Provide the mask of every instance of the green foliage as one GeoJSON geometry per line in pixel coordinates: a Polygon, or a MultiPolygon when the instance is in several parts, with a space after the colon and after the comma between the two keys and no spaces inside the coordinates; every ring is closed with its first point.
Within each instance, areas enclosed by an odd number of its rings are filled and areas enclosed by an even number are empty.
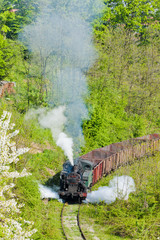
{"type": "Polygon", "coordinates": [[[101,21],[107,25],[109,25],[116,26],[120,24],[123,24],[127,29],[132,30],[137,32],[141,32],[150,24],[155,23],[153,24],[158,24],[158,21],[154,21],[158,19],[157,9],[159,9],[159,1],[155,0],[150,1],[142,0],[124,0],[126,1],[118,0],[114,1],[110,0],[106,0],[105,2],[107,6],[106,11],[101,21]]]}
{"type": "MultiPolygon", "coordinates": [[[[26,201],[25,202],[25,204],[29,205],[31,207],[35,205],[36,205],[37,201],[38,203],[40,198],[40,193],[38,189],[38,184],[36,178],[33,177],[33,174],[32,176],[26,177],[22,179],[18,179],[17,182],[16,187],[19,195],[22,202],[26,201]]],[[[31,214],[35,214],[34,212],[31,214]]]]}
{"type": "Polygon", "coordinates": [[[83,128],[84,126],[84,131],[86,139],[86,144],[87,151],[96,148],[101,147],[114,142],[118,142],[122,140],[124,138],[130,138],[132,133],[130,127],[131,129],[131,124],[128,120],[126,116],[125,112],[121,104],[121,102],[115,106],[112,101],[112,105],[109,105],[110,101],[108,99],[108,103],[106,100],[106,105],[101,106],[97,104],[93,106],[96,108],[92,111],[91,119],[84,123],[83,128]],[[127,133],[126,129],[130,130],[127,133]],[[90,149],[87,148],[88,147],[90,147],[90,149]]]}
{"type": "Polygon", "coordinates": [[[15,54],[14,47],[15,46],[14,42],[9,41],[5,40],[3,36],[0,33],[0,81],[7,77],[9,74],[11,70],[11,69],[13,66],[15,58],[15,54]]]}
{"type": "MultiPolygon", "coordinates": [[[[27,165],[29,168],[31,173],[35,176],[36,176],[36,179],[41,181],[41,182],[45,183],[48,179],[53,177],[53,173],[55,174],[60,172],[62,169],[62,165],[64,160],[63,157],[63,153],[59,151],[53,150],[47,150],[47,149],[42,152],[44,153],[38,153],[33,155],[31,154],[27,156],[27,165]]],[[[55,178],[54,181],[55,184],[59,185],[59,178],[55,178]]]]}
{"type": "Polygon", "coordinates": [[[83,149],[83,152],[87,152],[92,149],[104,146],[114,142],[117,142],[134,137],[141,136],[153,132],[158,131],[158,123],[160,118],[159,105],[160,101],[159,88],[159,77],[160,73],[159,68],[159,31],[150,27],[146,31],[146,37],[147,45],[140,44],[140,36],[130,32],[122,26],[116,29],[105,27],[103,33],[99,30],[95,30],[95,41],[99,57],[94,65],[88,73],[88,80],[90,96],[85,100],[89,107],[90,119],[84,122],[83,127],[86,143],[85,149],[83,149]]]}
{"type": "Polygon", "coordinates": [[[27,111],[29,107],[37,106],[41,105],[46,106],[46,94],[47,90],[43,87],[46,83],[42,82],[41,77],[42,77],[39,73],[41,69],[37,64],[32,62],[32,68],[30,72],[31,64],[31,55],[26,56],[26,49],[16,39],[23,26],[32,22],[35,18],[39,10],[38,11],[39,4],[38,4],[31,0],[23,1],[15,0],[7,1],[1,0],[0,5],[0,80],[4,80],[12,81],[16,82],[16,87],[17,97],[12,99],[13,100],[18,111],[22,113],[27,111]],[[11,40],[8,39],[15,39],[11,40]]]}
{"type": "Polygon", "coordinates": [[[18,112],[22,113],[26,113],[30,108],[35,108],[39,106],[44,107],[48,106],[46,99],[46,95],[45,93],[41,93],[40,90],[39,86],[38,79],[34,80],[32,78],[26,80],[26,79],[22,82],[17,83],[16,90],[17,90],[17,94],[16,98],[13,96],[11,96],[11,98],[14,102],[14,105],[18,112]]]}
{"type": "Polygon", "coordinates": [[[60,215],[61,209],[63,205],[53,200],[49,202],[46,205],[40,198],[40,193],[38,189],[38,185],[37,180],[33,175],[27,178],[23,178],[23,180],[18,180],[17,184],[16,193],[19,197],[21,202],[25,203],[21,216],[25,218],[35,222],[34,226],[38,230],[36,234],[34,234],[33,239],[39,239],[46,240],[57,239],[59,240],[63,238],[61,228],[60,215]]]}
{"type": "Polygon", "coordinates": [[[14,39],[17,37],[18,32],[22,31],[21,30],[22,25],[28,24],[32,22],[35,17],[38,11],[38,4],[37,4],[32,0],[24,0],[26,1],[20,0],[12,0],[8,1],[4,0],[1,0],[0,5],[0,31],[3,35],[7,37],[7,38],[14,39]]]}

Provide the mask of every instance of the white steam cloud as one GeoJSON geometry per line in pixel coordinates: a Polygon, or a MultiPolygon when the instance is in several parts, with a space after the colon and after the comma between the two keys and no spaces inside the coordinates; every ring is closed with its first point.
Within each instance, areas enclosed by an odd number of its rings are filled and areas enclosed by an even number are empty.
{"type": "Polygon", "coordinates": [[[74,165],[73,158],[73,151],[72,146],[73,148],[73,142],[72,138],[68,138],[66,134],[62,132],[61,132],[58,137],[57,143],[56,141],[57,146],[61,147],[64,151],[65,155],[67,156],[70,161],[71,165],[74,165]]]}
{"type": "Polygon", "coordinates": [[[39,188],[41,195],[42,200],[44,198],[60,199],[59,198],[59,196],[57,192],[53,190],[53,188],[45,186],[41,184],[39,184],[39,188]]]}
{"type": "Polygon", "coordinates": [[[63,130],[64,125],[67,120],[65,116],[64,115],[65,107],[63,106],[58,106],[60,107],[51,110],[47,112],[46,111],[40,114],[39,113],[38,119],[41,126],[45,128],[50,128],[52,132],[53,137],[57,142],[59,135],[63,130]]]}
{"type": "Polygon", "coordinates": [[[74,165],[73,160],[73,142],[72,138],[69,138],[63,131],[64,126],[67,120],[67,119],[64,114],[65,108],[64,106],[58,106],[60,107],[51,110],[47,112],[47,110],[43,108],[44,109],[41,108],[36,110],[32,109],[29,110],[25,117],[26,120],[28,120],[32,118],[37,115],[38,115],[38,120],[40,124],[43,128],[48,128],[51,130],[53,139],[56,141],[57,146],[61,147],[64,151],[65,154],[68,158],[71,164],[74,165]]]}
{"type": "Polygon", "coordinates": [[[92,192],[87,194],[86,202],[95,203],[100,203],[98,202],[103,201],[108,204],[109,204],[115,201],[117,199],[115,198],[126,200],[128,199],[130,193],[135,191],[135,185],[134,181],[131,177],[127,176],[121,176],[119,177],[115,177],[110,181],[109,186],[99,187],[97,191],[92,191],[92,192]]]}
{"type": "MultiPolygon", "coordinates": [[[[93,63],[96,57],[96,52],[93,45],[92,38],[92,30],[91,23],[101,12],[103,5],[102,0],[44,0],[39,0],[39,7],[40,11],[35,22],[25,27],[20,37],[20,38],[32,52],[34,69],[31,69],[30,76],[38,76],[45,87],[47,85],[45,81],[49,82],[48,102],[52,108],[62,105],[66,105],[65,115],[68,119],[64,121],[65,127],[65,133],[61,134],[60,139],[56,141],[62,148],[63,142],[68,139],[65,134],[72,137],[74,141],[74,153],[80,151],[80,146],[84,142],[82,130],[81,126],[82,120],[88,116],[88,112],[84,102],[84,98],[88,92],[85,74],[88,69],[93,63]]],[[[51,111],[46,115],[47,119],[43,118],[44,119],[38,118],[42,126],[51,128],[54,138],[58,136],[62,132],[56,132],[58,128],[49,127],[57,124],[56,120],[52,122],[52,115],[56,113],[51,111]],[[48,119],[49,118],[51,122],[48,119]]],[[[72,143],[71,139],[69,139],[69,143],[71,147],[72,143]]],[[[71,154],[68,155],[72,158],[71,154]]]]}

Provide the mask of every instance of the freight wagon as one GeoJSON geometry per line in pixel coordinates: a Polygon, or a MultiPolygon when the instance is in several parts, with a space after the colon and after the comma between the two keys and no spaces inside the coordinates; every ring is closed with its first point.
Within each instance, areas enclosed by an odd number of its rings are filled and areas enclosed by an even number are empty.
{"type": "Polygon", "coordinates": [[[69,162],[65,163],[63,169],[61,173],[60,186],[60,190],[59,194],[61,198],[66,199],[77,199],[80,201],[86,198],[87,194],[87,190],[105,175],[109,174],[112,171],[127,163],[132,163],[135,159],[139,159],[145,155],[149,155],[155,152],[160,150],[160,134],[151,134],[146,136],[135,138],[120,142],[111,144],[107,146],[100,148],[94,150],[86,154],[79,157],[74,166],[71,166],[69,162]]]}

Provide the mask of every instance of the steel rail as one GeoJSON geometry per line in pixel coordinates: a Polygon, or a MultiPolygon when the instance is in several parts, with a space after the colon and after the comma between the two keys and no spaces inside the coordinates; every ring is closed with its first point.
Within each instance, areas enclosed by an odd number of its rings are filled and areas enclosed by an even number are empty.
{"type": "Polygon", "coordinates": [[[77,217],[77,224],[81,233],[82,238],[85,240],[87,240],[81,228],[80,223],[79,217],[80,211],[80,206],[82,205],[79,204],[78,212],[77,217]]]}
{"type": "MultiPolygon", "coordinates": [[[[79,204],[77,216],[76,215],[77,222],[77,226],[79,230],[81,236],[83,240],[87,240],[85,237],[81,227],[80,224],[79,216],[80,212],[80,204],[79,204]]],[[[68,235],[67,236],[66,232],[64,228],[64,224],[63,220],[64,210],[66,205],[64,204],[62,209],[61,212],[61,223],[64,236],[66,240],[69,240],[70,239],[68,235]]]]}
{"type": "Polygon", "coordinates": [[[64,202],[63,207],[61,213],[61,222],[63,233],[66,239],[67,240],[69,240],[67,237],[66,233],[64,229],[63,222],[63,215],[65,204],[64,202]]]}

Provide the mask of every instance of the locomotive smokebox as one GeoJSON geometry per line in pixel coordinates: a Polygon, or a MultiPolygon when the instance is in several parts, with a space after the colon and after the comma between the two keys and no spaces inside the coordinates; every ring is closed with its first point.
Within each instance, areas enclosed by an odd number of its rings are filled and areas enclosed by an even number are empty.
{"type": "Polygon", "coordinates": [[[67,200],[78,200],[79,203],[87,197],[87,189],[89,189],[91,187],[92,183],[92,177],[93,165],[92,163],[88,161],[83,159],[83,160],[79,158],[74,161],[76,162],[74,166],[71,165],[69,161],[65,162],[63,165],[63,169],[61,173],[60,180],[60,190],[59,194],[62,199],[67,200]]]}

